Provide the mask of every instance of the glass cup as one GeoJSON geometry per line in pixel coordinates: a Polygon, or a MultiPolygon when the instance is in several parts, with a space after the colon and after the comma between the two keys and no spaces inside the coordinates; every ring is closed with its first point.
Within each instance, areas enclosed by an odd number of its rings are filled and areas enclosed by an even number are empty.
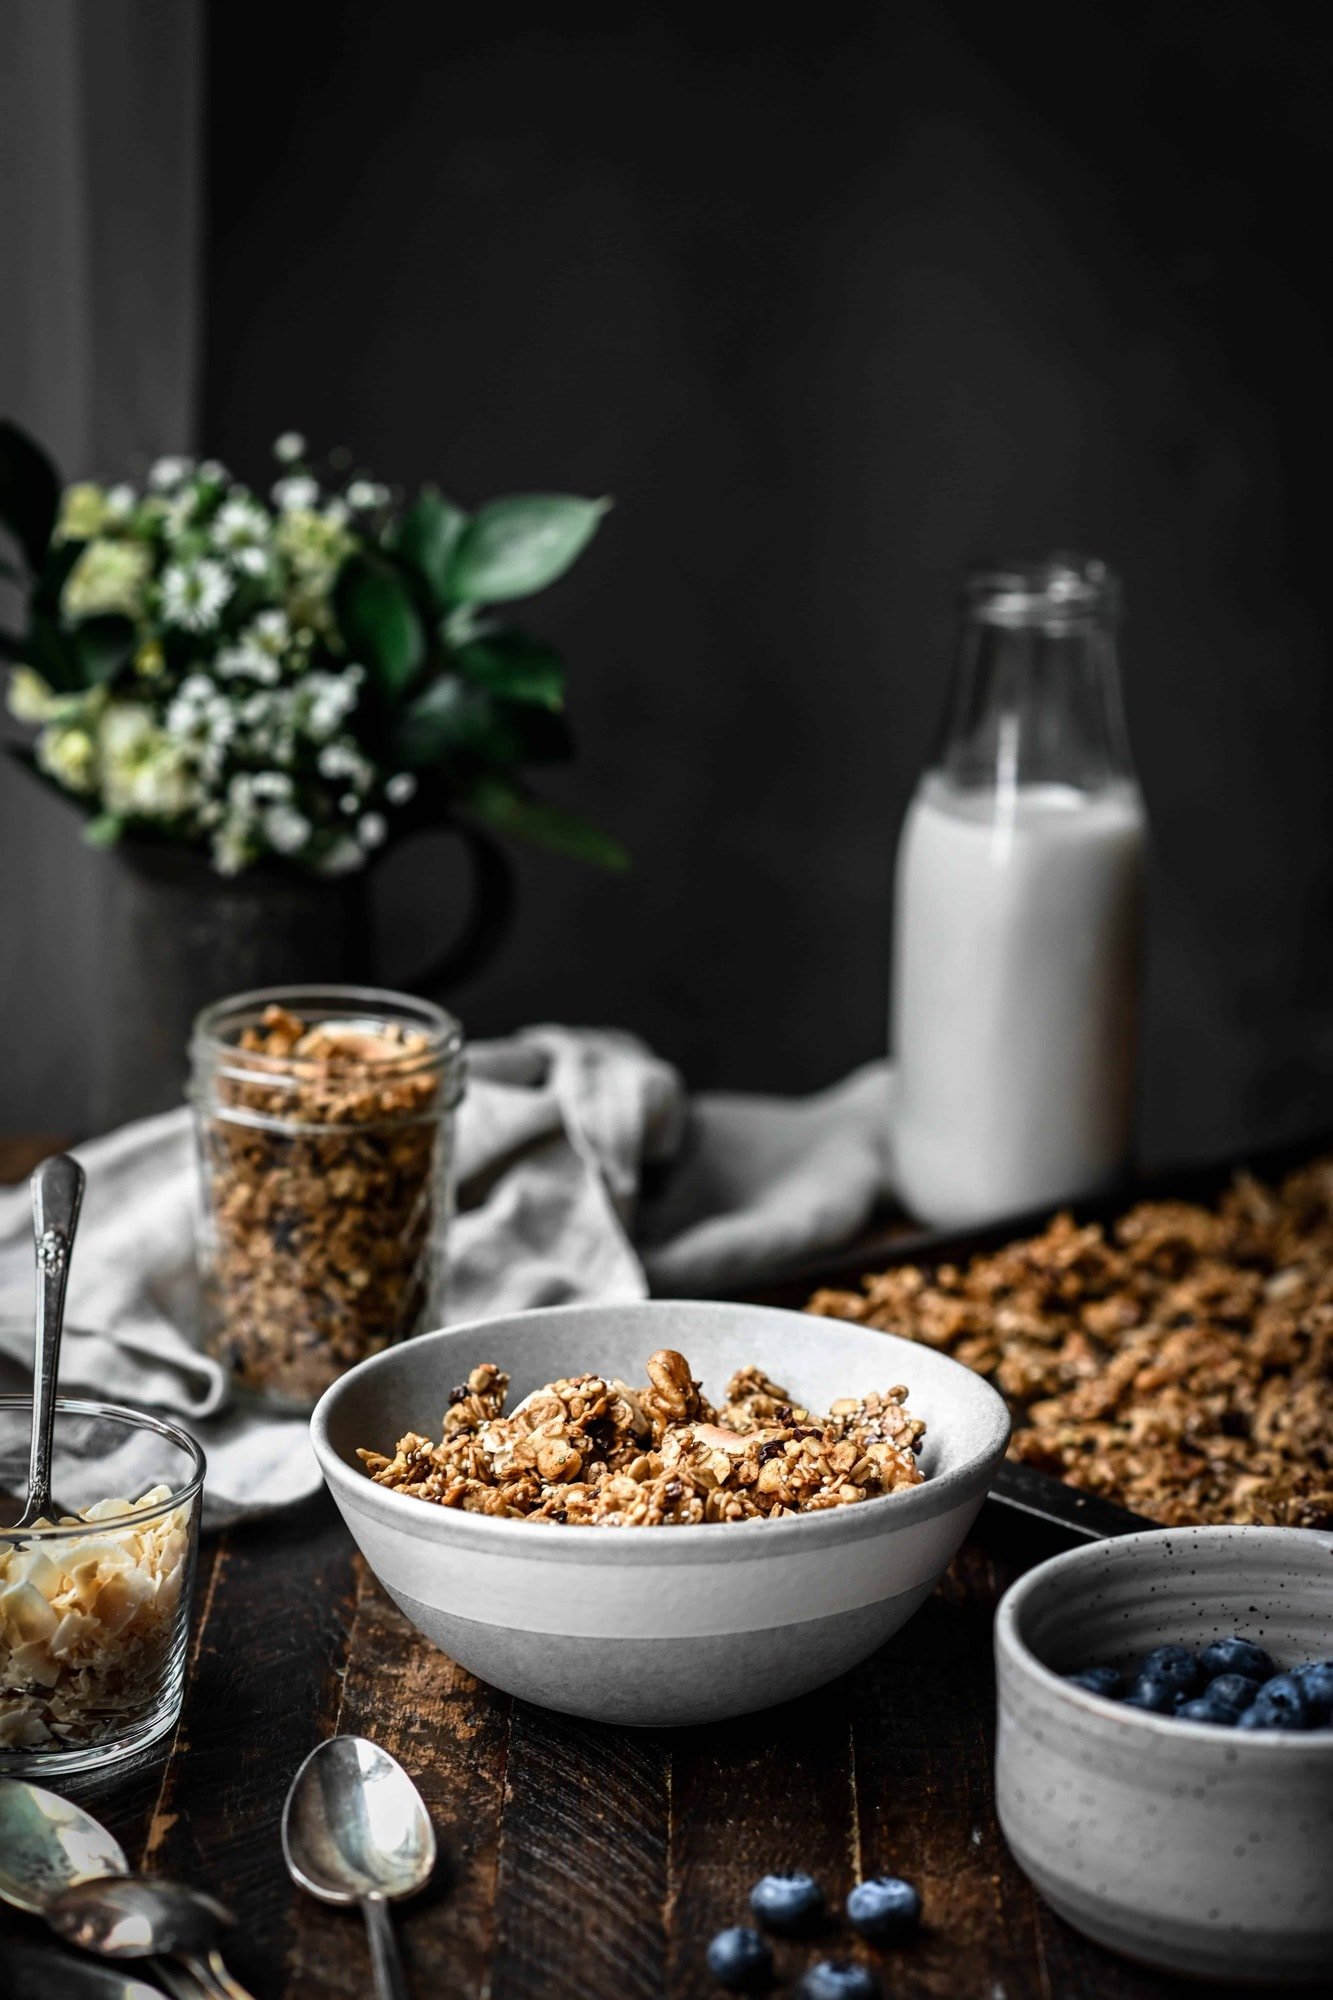
{"type": "MultiPolygon", "coordinates": [[[[0,1525],[0,1775],[60,1776],[106,1767],[153,1744],[176,1724],[183,1696],[205,1459],[199,1444],[177,1426],[145,1413],[92,1401],[58,1399],[54,1424],[51,1520],[21,1530],[0,1525]]],[[[33,1403],[28,1396],[0,1395],[0,1523],[17,1519],[26,1486],[33,1403]]]]}
{"type": "Polygon", "coordinates": [[[198,1016],[191,1045],[191,1087],[200,1162],[199,1254],[205,1347],[228,1368],[239,1390],[284,1410],[307,1411],[336,1377],[365,1356],[442,1320],[447,1282],[447,1232],[451,1212],[454,1113],[463,1091],[462,1030],[450,1015],[426,1000],[369,988],[316,985],[246,993],[217,1003],[198,1016]]]}

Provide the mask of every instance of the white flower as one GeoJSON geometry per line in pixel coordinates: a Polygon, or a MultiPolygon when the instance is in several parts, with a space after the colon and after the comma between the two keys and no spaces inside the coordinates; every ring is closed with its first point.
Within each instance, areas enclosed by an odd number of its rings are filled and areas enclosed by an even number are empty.
{"type": "Polygon", "coordinates": [[[346,780],[364,790],[373,779],[373,768],[365,757],[351,744],[345,741],[327,743],[320,751],[317,758],[317,767],[322,776],[332,781],[346,780]]]}
{"type": "Polygon", "coordinates": [[[338,802],[340,811],[349,816],[359,813],[361,806],[361,800],[356,793],[349,792],[342,795],[338,802]]]}
{"type": "Polygon", "coordinates": [[[162,615],[167,623],[186,630],[203,631],[213,627],[234,590],[234,584],[225,567],[218,561],[205,557],[193,562],[171,564],[164,570],[161,580],[162,615]]]}
{"type": "Polygon", "coordinates": [[[339,875],[350,872],[364,865],[365,854],[356,841],[344,837],[337,840],[325,851],[316,864],[319,872],[328,875],[339,875]]]}
{"type": "Polygon", "coordinates": [[[115,520],[125,519],[132,511],[136,503],[135,489],[127,483],[120,483],[107,490],[105,497],[105,505],[108,516],[115,520]]]}
{"type": "Polygon", "coordinates": [[[112,613],[134,618],[142,611],[144,593],[152,570],[152,553],[140,542],[99,538],[86,543],[64,583],[60,601],[63,612],[70,620],[112,613]]]}
{"type": "Polygon", "coordinates": [[[211,527],[211,536],[214,546],[230,554],[235,554],[261,544],[268,534],[269,517],[265,509],[255,500],[245,497],[234,497],[224,502],[215,515],[211,527]]]}
{"type": "Polygon", "coordinates": [[[97,788],[97,764],[95,743],[87,730],[76,726],[53,722],[43,729],[36,742],[35,754],[38,767],[70,791],[92,794],[97,788]]]}
{"type": "Polygon", "coordinates": [[[254,775],[250,781],[249,794],[252,798],[269,800],[286,801],[292,797],[293,785],[290,775],[279,772],[262,772],[254,775]]]}
{"type": "Polygon", "coordinates": [[[305,474],[295,474],[279,480],[271,487],[271,497],[275,505],[285,513],[305,511],[314,509],[319,499],[319,486],[315,479],[305,474]]]}
{"type": "Polygon", "coordinates": [[[267,567],[268,558],[264,550],[254,545],[235,551],[231,558],[235,567],[245,574],[252,576],[262,575],[267,567]]]}
{"type": "Polygon", "coordinates": [[[280,680],[280,669],[277,662],[266,652],[246,641],[236,646],[220,648],[214,663],[214,671],[223,678],[249,678],[263,685],[274,685],[280,680]]]}
{"type": "Polygon", "coordinates": [[[294,854],[306,845],[312,830],[310,820],[288,804],[275,804],[264,813],[262,823],[264,833],[270,845],[276,852],[286,855],[294,854]]]}
{"type": "Polygon", "coordinates": [[[408,803],[414,797],[417,790],[417,781],[413,773],[401,772],[390,777],[385,787],[386,798],[392,805],[402,805],[408,803]]]}
{"type": "Polygon", "coordinates": [[[148,483],[155,491],[166,492],[174,490],[190,477],[194,469],[193,459],[182,456],[167,456],[157,460],[151,468],[148,477],[148,483]]]}
{"type": "Polygon", "coordinates": [[[8,693],[9,712],[19,721],[30,724],[43,723],[50,719],[57,704],[57,698],[47,682],[32,668],[20,665],[11,669],[8,693]]]}
{"type": "Polygon", "coordinates": [[[387,834],[387,825],[384,817],[376,812],[365,815],[359,822],[357,833],[362,846],[369,851],[383,844],[387,834]]]}
{"type": "Polygon", "coordinates": [[[322,517],[327,523],[336,528],[344,526],[349,519],[350,509],[344,501],[336,497],[327,501],[322,511],[322,517]]]}
{"type": "Polygon", "coordinates": [[[306,440],[303,435],[294,431],[282,433],[275,441],[273,447],[274,455],[280,462],[290,464],[302,459],[307,449],[306,440]]]}
{"type": "Polygon", "coordinates": [[[259,613],[252,622],[250,634],[258,645],[271,654],[281,653],[290,640],[290,625],[285,612],[277,608],[269,608],[259,613]]]}
{"type": "Polygon", "coordinates": [[[390,496],[387,486],[365,479],[356,479],[349,484],[345,497],[349,507],[358,512],[386,505],[390,496]]]}
{"type": "Polygon", "coordinates": [[[227,468],[217,459],[207,459],[199,464],[197,471],[198,478],[213,486],[221,486],[227,483],[229,476],[227,468]]]}
{"type": "Polygon", "coordinates": [[[171,820],[186,812],[199,798],[197,777],[186,748],[155,722],[150,711],[140,703],[111,702],[104,711],[99,722],[97,741],[101,797],[107,810],[119,817],[142,817],[171,820]]]}

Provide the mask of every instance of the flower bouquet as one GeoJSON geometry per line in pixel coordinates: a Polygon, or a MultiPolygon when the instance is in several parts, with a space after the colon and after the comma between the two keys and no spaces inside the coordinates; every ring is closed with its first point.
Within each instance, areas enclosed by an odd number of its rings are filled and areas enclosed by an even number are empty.
{"type": "Polygon", "coordinates": [[[576,815],[543,802],[528,785],[527,769],[571,756],[562,659],[549,644],[507,623],[498,609],[554,583],[590,543],[608,503],[557,494],[500,498],[469,514],[429,487],[405,504],[384,485],[343,468],[317,477],[298,434],[277,439],[280,476],[263,498],[213,460],[159,459],[145,485],[60,484],[44,453],[15,425],[0,422],[0,516],[27,568],[0,560],[0,574],[27,587],[27,629],[0,633],[0,656],[12,661],[8,706],[36,737],[9,750],[87,811],[89,840],[170,842],[204,852],[216,872],[230,877],[259,866],[333,877],[359,869],[396,834],[441,821],[470,819],[612,869],[626,863],[621,846],[576,815]]]}

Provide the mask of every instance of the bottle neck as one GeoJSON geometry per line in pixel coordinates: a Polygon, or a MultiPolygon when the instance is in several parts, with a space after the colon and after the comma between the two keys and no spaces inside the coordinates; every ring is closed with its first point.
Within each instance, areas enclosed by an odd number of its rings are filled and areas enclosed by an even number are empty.
{"type": "Polygon", "coordinates": [[[1122,711],[1114,625],[1114,596],[1100,565],[1085,565],[1083,572],[1057,571],[1057,578],[1074,577],[1067,593],[1050,583],[1051,565],[1042,565],[1042,587],[1016,592],[1011,572],[971,579],[943,736],[934,764],[951,784],[968,789],[1059,785],[1092,793],[1133,780],[1133,769],[1122,711]],[[1095,569],[1097,587],[1071,597],[1081,573],[1095,569]]]}

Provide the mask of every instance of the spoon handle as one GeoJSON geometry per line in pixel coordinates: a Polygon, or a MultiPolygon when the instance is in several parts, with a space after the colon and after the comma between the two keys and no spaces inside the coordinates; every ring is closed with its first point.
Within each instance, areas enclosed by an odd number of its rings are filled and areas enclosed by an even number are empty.
{"type": "Polygon", "coordinates": [[[84,1187],[84,1172],[68,1155],[58,1155],[42,1163],[31,1177],[37,1268],[36,1330],[34,1356],[33,1409],[28,1492],[18,1526],[25,1527],[47,1511],[50,1501],[52,1443],[64,1307],[69,1265],[84,1187]]]}
{"type": "Polygon", "coordinates": [[[362,1899],[361,1906],[367,1930],[378,2000],[408,2000],[405,1976],[386,1899],[380,1895],[372,1895],[362,1899]]]}

